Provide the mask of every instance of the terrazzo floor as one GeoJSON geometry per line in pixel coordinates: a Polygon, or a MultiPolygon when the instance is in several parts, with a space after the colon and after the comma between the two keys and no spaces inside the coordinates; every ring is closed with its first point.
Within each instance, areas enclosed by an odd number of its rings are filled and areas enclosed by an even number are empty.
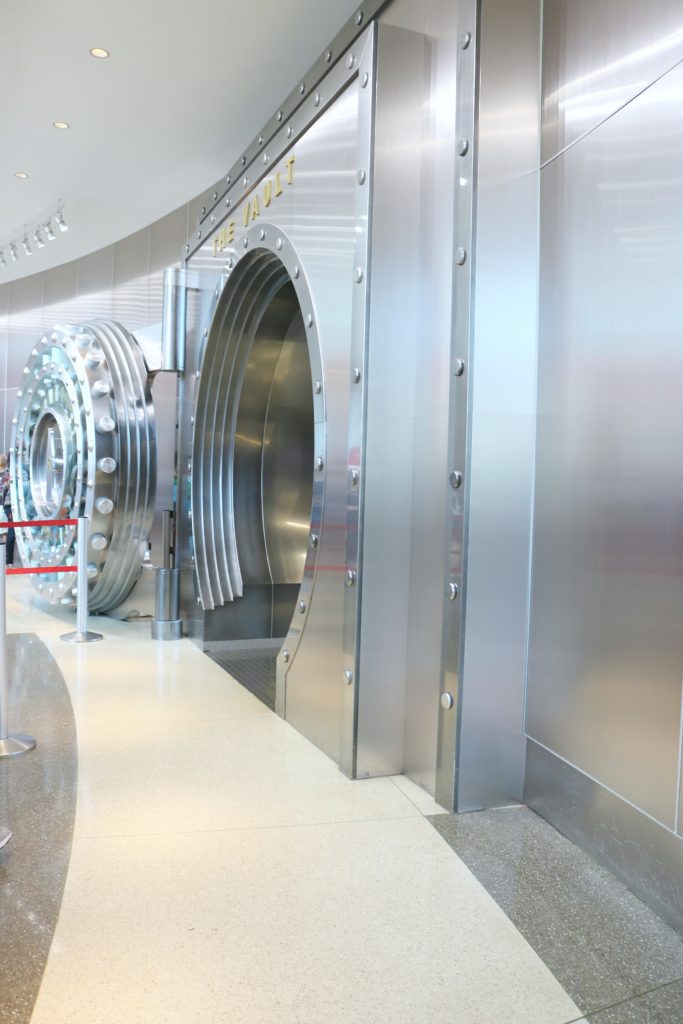
{"type": "MultiPolygon", "coordinates": [[[[47,614],[37,605],[25,580],[11,579],[8,586],[8,630],[36,633],[51,653],[68,687],[78,738],[78,791],[72,851],[59,919],[31,1020],[36,1024],[188,1024],[323,1024],[564,1024],[581,1018],[580,1010],[522,935],[426,817],[439,809],[405,778],[348,782],[333,763],[187,641],[151,642],[148,623],[97,619],[104,642],[73,647],[58,640],[69,620],[66,613],[47,614]]],[[[28,717],[21,727],[46,739],[39,720],[28,717]]],[[[30,1018],[4,1015],[0,991],[0,1021],[21,1024],[30,1018]]],[[[28,840],[19,824],[7,849],[28,840]]]]}

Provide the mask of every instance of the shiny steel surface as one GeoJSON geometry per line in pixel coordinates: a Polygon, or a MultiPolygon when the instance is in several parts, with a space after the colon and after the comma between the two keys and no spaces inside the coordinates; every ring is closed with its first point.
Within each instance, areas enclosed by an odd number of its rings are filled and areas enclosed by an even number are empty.
{"type": "MultiPolygon", "coordinates": [[[[466,579],[464,593],[466,624],[462,670],[457,805],[458,811],[499,805],[522,800],[525,761],[524,720],[531,514],[533,495],[537,351],[538,195],[540,16],[538,0],[484,0],[481,6],[479,119],[477,144],[476,267],[472,350],[470,356],[470,448],[464,488],[467,511],[466,579]]],[[[461,488],[455,488],[450,498],[454,509],[462,507],[461,488]]],[[[447,681],[444,688],[454,693],[456,683],[447,681]]]]}
{"type": "MultiPolygon", "coordinates": [[[[290,496],[295,517],[282,522],[291,538],[304,533],[306,558],[300,592],[296,583],[280,585],[294,588],[295,613],[273,604],[273,616],[292,619],[277,664],[277,710],[329,754],[351,775],[355,769],[355,688],[345,685],[343,650],[348,643],[355,657],[357,588],[344,588],[349,529],[357,540],[358,512],[349,506],[349,413],[352,340],[358,335],[361,356],[364,348],[364,284],[354,283],[354,270],[366,239],[368,188],[357,180],[359,148],[359,69],[373,71],[367,34],[346,61],[337,63],[320,91],[323,101],[309,112],[302,110],[296,131],[287,136],[288,124],[280,129],[291,148],[285,158],[259,169],[265,180],[250,182],[252,194],[263,198],[264,182],[280,173],[283,189],[244,229],[243,208],[237,205],[227,216],[235,221],[235,239],[214,257],[210,238],[189,262],[187,366],[181,393],[181,428],[179,548],[183,570],[181,606],[189,631],[209,643],[247,631],[256,597],[246,589],[241,562],[264,566],[270,556],[265,537],[253,534],[253,549],[240,551],[230,518],[242,500],[249,500],[248,480],[256,479],[242,440],[244,492],[233,497],[233,511],[220,503],[220,487],[201,471],[201,461],[215,458],[237,420],[239,406],[229,405],[229,420],[214,423],[201,397],[213,377],[230,401],[235,392],[228,366],[215,364],[208,341],[210,326],[229,288],[234,295],[244,266],[244,296],[261,305],[270,291],[271,299],[289,282],[295,291],[306,333],[311,391],[306,400],[313,403],[313,442],[308,463],[312,492],[305,531],[296,484],[290,496]],[[187,582],[196,557],[198,596],[208,604],[202,615],[187,582]],[[224,544],[199,523],[224,524],[224,544]],[[218,597],[238,596],[240,581],[244,594],[227,609],[215,603],[218,597]],[[292,184],[287,184],[285,162],[294,156],[292,184]],[[208,442],[190,447],[191,432],[208,442]],[[188,528],[194,530],[196,547],[189,543],[188,528]],[[253,256],[260,251],[268,256],[262,262],[253,256]],[[192,481],[192,509],[189,503],[189,477],[192,481]]],[[[264,418],[257,387],[243,408],[246,439],[260,420],[259,446],[266,426],[269,442],[281,444],[275,419],[264,418]]],[[[281,344],[292,324],[292,306],[286,302],[271,327],[276,350],[268,352],[269,377],[285,372],[281,344]]],[[[289,579],[292,561],[286,546],[279,545],[272,567],[289,579]]],[[[270,531],[278,511],[269,506],[263,512],[270,531]]],[[[271,395],[273,413],[289,389],[271,395]]],[[[239,308],[249,323],[249,301],[239,308]]],[[[304,481],[300,467],[292,475],[304,481]]]]}
{"type": "MultiPolygon", "coordinates": [[[[87,554],[90,609],[101,612],[115,607],[127,596],[136,581],[149,534],[154,504],[156,457],[154,418],[146,365],[134,338],[114,321],[95,321],[77,326],[58,327],[40,340],[23,372],[24,386],[17,392],[18,406],[11,447],[12,502],[15,519],[88,517],[91,533],[87,554]]],[[[76,562],[77,540],[74,527],[17,529],[17,542],[24,564],[36,566],[76,562]]],[[[38,590],[53,602],[73,604],[71,573],[32,577],[38,590]]]]}
{"type": "Polygon", "coordinates": [[[678,836],[664,828],[599,783],[531,740],[527,749],[526,787],[525,802],[533,809],[604,865],[678,931],[683,931],[683,844],[678,836]]]}
{"type": "Polygon", "coordinates": [[[528,689],[527,730],[531,737],[670,829],[675,829],[680,781],[681,678],[683,666],[683,478],[680,472],[680,438],[683,434],[683,404],[680,400],[683,245],[683,208],[679,199],[683,168],[683,68],[679,66],[542,171],[539,395],[532,607],[528,689]]]}
{"type": "Polygon", "coordinates": [[[543,0],[543,53],[542,160],[547,161],[610,116],[683,58],[683,9],[679,0],[658,0],[648,3],[631,0],[543,0]]]}

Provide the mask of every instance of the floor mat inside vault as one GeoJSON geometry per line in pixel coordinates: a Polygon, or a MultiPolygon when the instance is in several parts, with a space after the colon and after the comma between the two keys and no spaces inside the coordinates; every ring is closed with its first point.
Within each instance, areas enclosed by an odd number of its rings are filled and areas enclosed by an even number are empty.
{"type": "Polygon", "coordinates": [[[282,639],[275,640],[211,642],[205,646],[205,653],[270,709],[275,710],[276,677],[276,660],[282,644],[282,639]]]}

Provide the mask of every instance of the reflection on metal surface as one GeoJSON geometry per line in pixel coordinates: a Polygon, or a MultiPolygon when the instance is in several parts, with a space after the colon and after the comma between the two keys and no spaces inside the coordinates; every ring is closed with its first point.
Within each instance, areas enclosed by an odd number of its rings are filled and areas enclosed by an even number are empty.
{"type": "Polygon", "coordinates": [[[245,587],[272,587],[271,597],[254,606],[253,614],[262,617],[256,636],[285,636],[297,594],[289,585],[301,585],[308,549],[312,497],[314,416],[312,382],[306,330],[295,288],[280,255],[259,247],[241,260],[222,296],[207,341],[197,399],[192,465],[193,535],[199,597],[205,609],[213,609],[243,595],[245,587]],[[286,602],[275,615],[276,602],[286,602]]]}
{"type": "MultiPolygon", "coordinates": [[[[106,611],[119,605],[130,592],[139,574],[153,514],[156,466],[154,417],[145,362],[133,337],[118,324],[110,321],[96,321],[78,326],[58,327],[40,340],[25,368],[11,447],[12,504],[16,519],[89,517],[91,529],[88,553],[89,605],[92,611],[106,611]]],[[[77,543],[74,526],[53,528],[23,528],[17,531],[17,542],[24,564],[35,566],[75,563],[77,543]]],[[[54,603],[73,604],[71,574],[34,575],[36,589],[54,603]]]]}

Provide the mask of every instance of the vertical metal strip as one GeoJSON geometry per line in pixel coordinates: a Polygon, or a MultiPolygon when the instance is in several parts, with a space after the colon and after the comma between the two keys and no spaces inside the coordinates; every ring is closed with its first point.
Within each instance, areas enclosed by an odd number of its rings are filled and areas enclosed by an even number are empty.
{"type": "Polygon", "coordinates": [[[362,52],[358,54],[359,100],[357,163],[356,240],[353,267],[349,269],[354,278],[351,348],[347,482],[346,560],[343,641],[344,662],[341,673],[342,707],[340,749],[340,768],[350,777],[355,777],[357,760],[358,674],[362,588],[362,575],[358,572],[362,564],[362,543],[363,471],[366,404],[366,373],[368,337],[370,247],[369,230],[372,202],[372,183],[371,164],[373,148],[376,33],[378,27],[373,23],[362,52]]]}
{"type": "Polygon", "coordinates": [[[474,283],[474,224],[476,149],[476,126],[479,10],[477,0],[460,0],[456,14],[458,53],[456,100],[456,160],[455,240],[449,425],[449,477],[443,482],[447,492],[447,584],[445,600],[441,703],[439,718],[435,798],[445,807],[454,810],[457,805],[457,755],[462,699],[461,690],[465,617],[467,529],[468,451],[470,428],[468,409],[472,340],[471,306],[474,283]]]}

